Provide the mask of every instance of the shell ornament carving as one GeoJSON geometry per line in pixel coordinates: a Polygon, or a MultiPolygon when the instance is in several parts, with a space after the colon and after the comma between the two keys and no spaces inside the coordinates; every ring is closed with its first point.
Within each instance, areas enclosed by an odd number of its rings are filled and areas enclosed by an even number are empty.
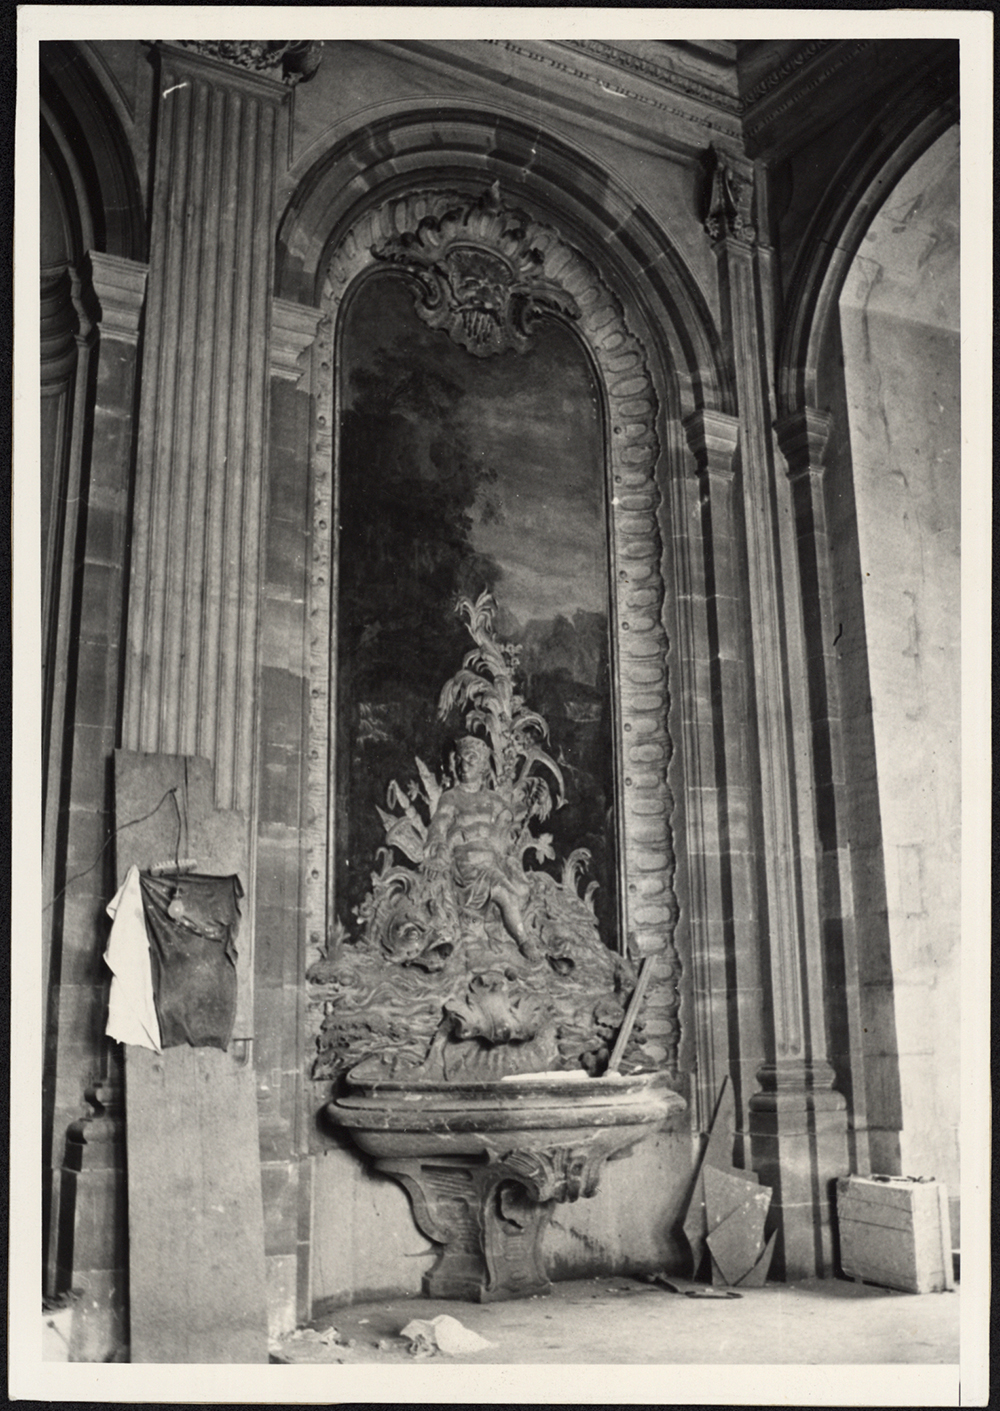
{"type": "Polygon", "coordinates": [[[572,296],[542,273],[544,254],[532,245],[527,231],[531,219],[524,213],[503,206],[497,182],[481,197],[420,221],[415,230],[371,246],[375,260],[391,263],[406,271],[415,283],[416,313],[427,326],[446,330],[454,342],[479,358],[494,355],[510,349],[521,352],[529,348],[537,321],[548,314],[577,319],[581,313],[572,296]]]}

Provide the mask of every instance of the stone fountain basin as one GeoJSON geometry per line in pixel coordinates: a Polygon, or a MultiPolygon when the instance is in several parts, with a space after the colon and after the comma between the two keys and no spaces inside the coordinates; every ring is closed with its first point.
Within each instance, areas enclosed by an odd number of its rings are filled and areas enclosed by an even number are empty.
{"type": "Polygon", "coordinates": [[[602,1146],[623,1154],[656,1126],[665,1126],[687,1109],[683,1098],[669,1087],[666,1075],[660,1073],[612,1074],[597,1078],[569,1073],[528,1075],[488,1082],[400,1081],[365,1076],[362,1064],[348,1076],[348,1091],[327,1105],[326,1114],[335,1125],[349,1130],[355,1143],[367,1154],[379,1158],[486,1155],[527,1147],[571,1146],[585,1135],[603,1134],[602,1146]]]}

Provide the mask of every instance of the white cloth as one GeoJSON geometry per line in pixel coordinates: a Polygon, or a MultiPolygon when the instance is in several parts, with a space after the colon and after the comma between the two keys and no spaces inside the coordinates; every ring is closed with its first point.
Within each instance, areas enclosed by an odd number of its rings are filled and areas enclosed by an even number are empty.
{"type": "Polygon", "coordinates": [[[112,973],[106,1034],[115,1040],[161,1052],[161,1037],[154,1001],[149,943],[145,923],[138,866],[131,865],[121,887],[106,909],[114,922],[104,958],[112,973]]]}

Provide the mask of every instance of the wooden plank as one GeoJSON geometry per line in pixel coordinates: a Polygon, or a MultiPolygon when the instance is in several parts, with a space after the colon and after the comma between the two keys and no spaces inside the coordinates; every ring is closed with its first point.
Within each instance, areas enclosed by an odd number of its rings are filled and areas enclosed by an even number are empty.
{"type": "Polygon", "coordinates": [[[176,1047],[157,1055],[148,1049],[126,1046],[126,1088],[129,1207],[131,1361],[141,1363],[267,1363],[264,1243],[255,1084],[251,1065],[239,1066],[230,1054],[208,1048],[176,1047]]]}
{"type": "Polygon", "coordinates": [[[622,1025],[610,1055],[607,1072],[617,1071],[640,1009],[652,972],[652,956],[645,956],[641,962],[635,988],[627,1006],[622,1025]]]}
{"type": "MultiPolygon", "coordinates": [[[[248,1054],[252,1019],[252,952],[250,919],[245,912],[236,941],[238,992],[236,1025],[228,1053],[213,1048],[171,1047],[159,1054],[129,1044],[125,1049],[131,1361],[139,1363],[266,1363],[268,1359],[263,1218],[255,1076],[248,1054]]],[[[132,862],[144,869],[180,858],[194,858],[199,871],[212,875],[237,874],[249,892],[247,826],[242,814],[215,809],[213,771],[209,760],[119,750],[115,760],[116,860],[119,882],[132,862]]]]}

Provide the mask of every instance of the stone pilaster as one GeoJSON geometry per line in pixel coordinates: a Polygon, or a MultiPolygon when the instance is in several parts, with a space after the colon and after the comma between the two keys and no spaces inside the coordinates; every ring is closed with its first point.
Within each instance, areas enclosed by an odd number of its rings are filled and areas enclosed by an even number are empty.
{"type": "Polygon", "coordinates": [[[126,1338],[124,1232],[126,1181],[120,1117],[121,1085],[113,1050],[103,1037],[108,974],[101,958],[110,925],[104,909],[115,888],[112,851],[106,847],[112,826],[109,767],[116,740],[117,704],[128,535],[127,522],[134,437],[134,386],[147,267],[124,258],[92,251],[73,276],[77,314],[77,381],[83,385],[70,441],[75,492],[64,508],[65,571],[69,573],[64,638],[54,658],[62,666],[62,725],[52,731],[49,814],[45,840],[46,887],[55,891],[45,914],[51,947],[45,982],[48,1016],[44,1079],[46,1091],[44,1138],[49,1291],[84,1288],[74,1323],[70,1360],[97,1361],[120,1355],[126,1338]],[[83,1091],[95,1113],[79,1119],[83,1091]],[[76,445],[80,426],[86,426],[86,451],[76,445]]]}
{"type": "Polygon", "coordinates": [[[258,1101],[270,1331],[279,1335],[311,1317],[309,1232],[311,1227],[311,1162],[301,1154],[309,1138],[304,1129],[302,1008],[306,919],[304,908],[305,874],[308,866],[303,829],[304,762],[308,749],[304,727],[310,704],[307,666],[309,645],[316,630],[306,611],[310,546],[308,532],[312,498],[309,472],[311,347],[321,318],[320,310],[275,298],[272,302],[269,354],[270,374],[269,477],[266,502],[267,546],[262,584],[259,673],[258,768],[255,911],[258,933],[267,937],[255,965],[256,1068],[262,1081],[258,1101]]]}
{"type": "Polygon", "coordinates": [[[126,749],[207,757],[214,763],[217,807],[249,813],[252,800],[259,580],[260,576],[272,256],[273,194],[279,109],[285,91],[279,81],[169,44],[159,45],[159,107],[151,224],[149,288],[135,498],[123,739],[126,749]]]}
{"type": "Polygon", "coordinates": [[[847,777],[840,688],[841,663],[837,645],[845,630],[837,620],[826,509],[824,455],[831,428],[831,415],[806,406],[776,422],[775,429],[791,486],[806,646],[819,872],[819,892],[831,1056],[848,1105],[851,1169],[865,1174],[872,1169],[872,1131],[885,1128],[877,1137],[878,1169],[884,1169],[886,1152],[895,1152],[898,1168],[898,1128],[893,1122],[899,1084],[888,1026],[892,1024],[892,992],[883,972],[870,958],[859,956],[847,814],[847,777]]]}
{"type": "Polygon", "coordinates": [[[788,487],[776,483],[761,285],[752,215],[752,172],[739,158],[717,158],[708,228],[718,260],[724,329],[728,337],[738,401],[760,799],[758,819],[762,902],[759,934],[768,994],[765,1061],[757,1073],[760,1089],[749,1102],[752,1165],[775,1191],[772,1209],[781,1229],[775,1264],[788,1278],[832,1271],[832,1181],[848,1169],[844,1096],[832,1090],[834,1073],[827,1059],[823,964],[815,870],[815,824],[810,806],[811,784],[801,677],[805,674],[804,643],[796,565],[782,526],[789,520],[788,487]]]}
{"type": "Polygon", "coordinates": [[[738,1131],[745,1128],[746,1108],[762,1056],[760,960],[755,942],[759,925],[751,822],[752,784],[745,741],[750,686],[739,513],[736,461],[739,421],[722,412],[702,410],[687,417],[683,426],[696,464],[701,512],[707,645],[704,688],[707,699],[704,715],[712,724],[698,736],[699,827],[689,831],[689,868],[698,892],[691,905],[698,1114],[701,1129],[707,1128],[723,1078],[728,1074],[733,1085],[738,1131]]]}

